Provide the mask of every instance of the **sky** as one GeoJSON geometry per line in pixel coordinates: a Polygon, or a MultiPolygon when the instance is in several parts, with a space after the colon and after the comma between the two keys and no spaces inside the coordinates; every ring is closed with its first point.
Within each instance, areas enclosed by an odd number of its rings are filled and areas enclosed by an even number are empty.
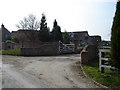
{"type": "Polygon", "coordinates": [[[42,14],[43,12],[46,16],[48,26],[52,31],[53,23],[54,19],[56,19],[58,23],[58,24],[61,28],[62,33],[65,30],[69,32],[78,31],[88,31],[89,35],[98,35],[102,36],[102,39],[105,40],[110,40],[111,34],[111,30],[114,14],[115,16],[116,6],[117,0],[0,0],[1,3],[0,8],[0,24],[2,24],[3,23],[6,28],[10,31],[17,31],[18,29],[16,26],[19,22],[21,20],[25,17],[26,17],[30,14],[36,15],[39,21],[40,20],[42,16],[42,14]]]}

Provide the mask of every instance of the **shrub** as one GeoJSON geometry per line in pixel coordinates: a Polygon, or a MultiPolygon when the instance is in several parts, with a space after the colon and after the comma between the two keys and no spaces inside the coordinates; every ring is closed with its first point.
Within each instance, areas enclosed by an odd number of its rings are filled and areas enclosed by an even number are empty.
{"type": "Polygon", "coordinates": [[[18,49],[8,49],[10,50],[5,50],[0,52],[2,55],[20,55],[21,53],[22,52],[18,49]]]}

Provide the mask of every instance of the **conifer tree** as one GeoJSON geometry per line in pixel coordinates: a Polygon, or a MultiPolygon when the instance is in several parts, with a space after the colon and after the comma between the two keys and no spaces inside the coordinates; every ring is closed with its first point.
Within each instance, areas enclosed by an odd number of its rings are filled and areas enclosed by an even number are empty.
{"type": "Polygon", "coordinates": [[[51,34],[52,32],[52,41],[59,41],[63,42],[63,39],[60,26],[59,27],[55,18],[53,25],[53,28],[51,34]]]}
{"type": "Polygon", "coordinates": [[[49,38],[50,34],[49,29],[47,26],[46,17],[43,13],[42,16],[40,26],[39,36],[39,40],[43,42],[49,42],[49,38]]]}
{"type": "Polygon", "coordinates": [[[120,72],[120,1],[117,2],[117,3],[115,15],[112,27],[111,38],[111,65],[118,69],[120,72]]]}
{"type": "Polygon", "coordinates": [[[62,33],[63,39],[63,43],[68,44],[70,43],[70,36],[68,32],[66,31],[62,33]]]}

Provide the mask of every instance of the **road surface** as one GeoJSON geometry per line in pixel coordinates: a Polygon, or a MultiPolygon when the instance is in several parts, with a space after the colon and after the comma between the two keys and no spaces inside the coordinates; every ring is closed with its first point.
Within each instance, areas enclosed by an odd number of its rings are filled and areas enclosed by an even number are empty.
{"type": "Polygon", "coordinates": [[[32,57],[14,56],[3,55],[2,60],[2,88],[98,88],[98,86],[96,85],[90,80],[84,76],[80,68],[81,67],[78,67],[79,64],[75,62],[78,62],[80,58],[80,55],[78,54],[73,54],[71,55],[51,56],[32,57]]]}

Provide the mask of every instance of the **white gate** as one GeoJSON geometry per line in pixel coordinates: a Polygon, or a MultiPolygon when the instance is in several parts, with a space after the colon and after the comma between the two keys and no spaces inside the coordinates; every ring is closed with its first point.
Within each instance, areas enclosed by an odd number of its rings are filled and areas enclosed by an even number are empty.
{"type": "Polygon", "coordinates": [[[75,45],[73,44],[64,44],[61,42],[59,42],[59,49],[60,53],[71,53],[75,52],[75,45]]]}

